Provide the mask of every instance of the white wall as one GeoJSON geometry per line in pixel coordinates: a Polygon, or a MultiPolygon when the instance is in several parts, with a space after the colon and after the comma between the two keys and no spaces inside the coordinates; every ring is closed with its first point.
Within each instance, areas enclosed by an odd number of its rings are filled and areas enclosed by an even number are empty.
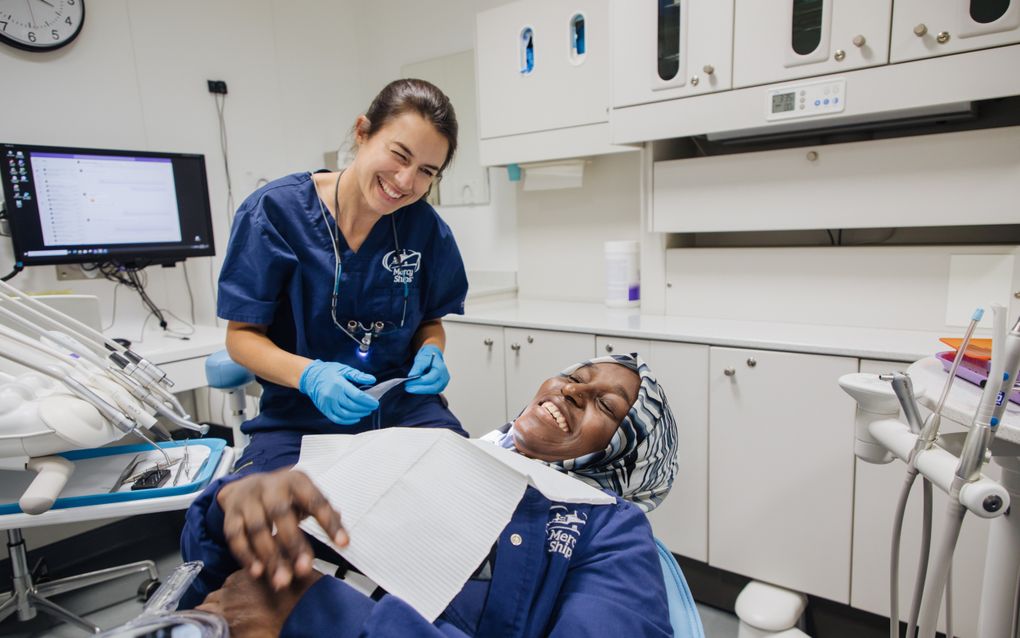
{"type": "MultiPolygon", "coordinates": [[[[219,265],[228,233],[227,193],[214,101],[206,86],[206,79],[226,80],[229,92],[225,108],[235,208],[260,180],[322,166],[322,153],[338,146],[364,104],[356,61],[361,27],[354,0],[183,0],[171,3],[154,0],[106,0],[89,4],[83,31],[76,41],[59,51],[39,54],[0,47],[0,68],[8,85],[22,89],[6,92],[0,106],[0,139],[6,142],[203,153],[206,157],[219,265]]],[[[26,290],[68,290],[101,295],[106,322],[113,320],[113,284],[106,282],[57,282],[53,267],[33,267],[11,282],[26,290]]],[[[149,269],[150,293],[156,302],[186,320],[190,311],[181,267],[173,269],[149,269]]],[[[213,321],[211,259],[194,259],[187,262],[200,323],[213,321]]],[[[136,295],[122,290],[117,299],[118,325],[136,324],[145,314],[136,295]]],[[[13,260],[10,244],[0,243],[0,270],[6,272],[13,260]]]]}
{"type": "MultiPolygon", "coordinates": [[[[388,82],[400,76],[401,66],[462,51],[474,49],[475,19],[477,12],[506,3],[511,0],[447,0],[429,3],[388,0],[362,0],[359,5],[359,68],[363,95],[372,97],[388,82]]],[[[518,247],[516,241],[516,188],[509,182],[504,169],[491,169],[489,173],[490,185],[490,201],[487,205],[467,206],[440,206],[439,213],[453,229],[468,271],[516,271],[518,267],[518,247]]]]}
{"type": "MultiPolygon", "coordinates": [[[[207,92],[206,79],[226,80],[229,92],[225,109],[235,206],[254,188],[258,179],[321,167],[325,151],[336,148],[370,97],[362,94],[358,60],[359,38],[367,39],[355,0],[103,0],[89,3],[84,29],[75,42],[59,51],[38,54],[0,46],[0,71],[8,88],[0,101],[0,139],[4,142],[199,153],[206,156],[217,249],[216,265],[221,261],[228,233],[227,191],[213,97],[207,92]]],[[[132,330],[146,314],[133,291],[114,292],[114,284],[104,281],[57,281],[53,267],[35,267],[22,272],[12,283],[25,290],[69,290],[101,296],[105,324],[111,322],[116,298],[118,324],[124,337],[137,338],[132,330]]],[[[152,298],[186,321],[190,311],[181,268],[147,270],[152,298]]],[[[186,261],[200,322],[213,321],[211,259],[205,258],[186,261]]],[[[102,524],[37,528],[27,535],[32,548],[102,524]]],[[[0,271],[7,273],[14,261],[9,240],[0,240],[0,271]]]]}
{"type": "Polygon", "coordinates": [[[520,259],[518,274],[519,293],[521,297],[556,300],[602,302],[605,298],[604,242],[612,240],[638,240],[640,236],[640,153],[634,152],[594,157],[585,167],[582,188],[527,192],[522,190],[518,192],[518,243],[520,259]]]}

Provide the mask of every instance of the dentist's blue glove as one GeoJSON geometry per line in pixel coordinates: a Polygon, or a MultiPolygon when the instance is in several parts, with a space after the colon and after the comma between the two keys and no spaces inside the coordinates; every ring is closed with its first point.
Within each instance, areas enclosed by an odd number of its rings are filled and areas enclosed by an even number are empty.
{"type": "Polygon", "coordinates": [[[404,388],[408,393],[417,394],[439,394],[447,385],[450,379],[441,349],[434,345],[429,344],[420,348],[416,355],[412,366],[408,374],[409,377],[420,376],[405,383],[404,388]]]}
{"type": "Polygon", "coordinates": [[[299,380],[299,390],[310,397],[317,408],[334,423],[349,425],[356,423],[379,407],[378,401],[357,388],[354,384],[375,384],[374,376],[341,363],[316,360],[306,367],[299,380]]]}

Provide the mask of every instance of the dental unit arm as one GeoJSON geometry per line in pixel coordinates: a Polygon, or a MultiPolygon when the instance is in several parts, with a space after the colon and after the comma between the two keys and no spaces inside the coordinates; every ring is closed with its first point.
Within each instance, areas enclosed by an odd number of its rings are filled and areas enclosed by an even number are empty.
{"type": "Polygon", "coordinates": [[[73,471],[73,465],[56,453],[98,447],[118,440],[132,432],[158,450],[168,466],[172,463],[165,451],[156,444],[149,430],[157,426],[157,416],[179,426],[205,433],[209,427],[194,424],[183,410],[175,409],[180,403],[166,401],[165,396],[173,397],[151,375],[143,380],[107,357],[97,355],[97,341],[81,342],[89,336],[71,329],[73,336],[63,335],[62,318],[72,325],[78,322],[33,299],[44,311],[0,295],[0,314],[22,331],[0,325],[0,363],[7,362],[0,374],[0,461],[6,468],[34,470],[38,474],[19,500],[22,511],[32,514],[42,513],[51,507],[73,471]],[[44,329],[37,324],[45,322],[59,330],[44,329]]]}
{"type": "MultiPolygon", "coordinates": [[[[924,590],[925,605],[919,622],[919,637],[934,638],[941,600],[941,588],[946,582],[965,513],[962,495],[967,488],[982,479],[981,471],[984,465],[997,429],[1003,418],[1009,396],[1020,370],[1020,321],[1016,322],[1010,331],[1006,333],[1005,308],[997,305],[993,307],[993,351],[988,379],[966,438],[948,491],[951,501],[946,516],[945,532],[935,560],[932,577],[927,583],[924,590]]],[[[1004,512],[1009,503],[1005,500],[1005,506],[992,495],[986,505],[1004,512]]]]}
{"type": "MultiPolygon", "coordinates": [[[[918,429],[919,416],[909,382],[900,375],[883,375],[891,384],[882,384],[878,375],[855,374],[842,377],[839,384],[858,401],[855,453],[862,460],[873,463],[888,463],[890,453],[907,464],[908,471],[895,522],[892,552],[890,634],[899,636],[898,591],[898,532],[913,478],[918,474],[950,496],[946,533],[930,565],[924,544],[930,536],[930,490],[929,486],[922,550],[908,630],[908,636],[917,625],[920,638],[934,638],[943,591],[947,589],[953,554],[964,514],[968,511],[993,521],[993,530],[1009,527],[1010,547],[1020,536],[1020,527],[1002,515],[1009,510],[1011,498],[1020,497],[1020,488],[1012,481],[1004,485],[983,475],[981,471],[989,454],[996,429],[1002,421],[1007,399],[1020,368],[1020,320],[1006,335],[1004,309],[995,306],[996,325],[991,372],[959,457],[939,446],[939,432],[943,409],[958,367],[982,313],[980,309],[974,314],[933,413],[918,429]],[[900,405],[910,425],[895,419],[900,405]],[[931,567],[931,576],[926,578],[925,569],[931,567]]],[[[986,623],[997,628],[979,630],[979,638],[1006,636],[1020,601],[1015,600],[1017,567],[1020,563],[1020,548],[999,551],[1015,559],[1007,568],[990,570],[998,572],[994,588],[988,586],[990,574],[986,573],[985,590],[1003,591],[990,611],[980,615],[980,621],[985,624],[987,616],[1002,616],[1006,625],[996,625],[999,619],[986,623]]],[[[933,381],[924,360],[915,365],[924,380],[933,381]]],[[[1002,443],[995,459],[1015,456],[1016,446],[1004,452],[1002,443]]],[[[917,395],[933,396],[920,387],[914,389],[917,395]]],[[[986,609],[986,601],[993,596],[982,596],[982,609],[986,609]]],[[[947,608],[947,626],[951,623],[951,610],[947,608]]],[[[1020,458],[1008,459],[1020,468],[1020,458]]]]}
{"type": "Polygon", "coordinates": [[[94,355],[107,359],[133,379],[153,393],[158,395],[171,406],[176,414],[186,420],[190,417],[176,398],[169,390],[174,384],[161,369],[128,348],[106,337],[91,327],[44,304],[5,282],[0,282],[0,292],[8,293],[9,297],[0,297],[0,301],[9,302],[8,312],[2,314],[8,317],[19,310],[24,315],[19,323],[23,325],[28,320],[28,325],[37,332],[43,331],[33,321],[50,326],[56,330],[48,336],[65,341],[63,345],[80,356],[86,356],[81,352],[90,349],[94,355]]]}

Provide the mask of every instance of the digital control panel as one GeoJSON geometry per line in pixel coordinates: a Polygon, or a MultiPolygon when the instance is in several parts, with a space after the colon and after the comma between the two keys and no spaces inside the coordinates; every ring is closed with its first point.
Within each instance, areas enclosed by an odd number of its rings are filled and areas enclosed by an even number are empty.
{"type": "Polygon", "coordinates": [[[841,79],[785,86],[768,90],[766,94],[766,120],[771,121],[810,117],[842,112],[845,108],[846,98],[846,81],[841,79]]]}

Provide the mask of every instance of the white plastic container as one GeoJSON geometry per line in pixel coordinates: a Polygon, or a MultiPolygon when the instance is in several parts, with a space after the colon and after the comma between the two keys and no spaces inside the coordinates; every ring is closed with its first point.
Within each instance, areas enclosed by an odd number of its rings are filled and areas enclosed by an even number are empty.
{"type": "Polygon", "coordinates": [[[639,250],[639,241],[609,241],[604,243],[606,271],[606,306],[620,308],[638,307],[640,303],[639,250]]]}

